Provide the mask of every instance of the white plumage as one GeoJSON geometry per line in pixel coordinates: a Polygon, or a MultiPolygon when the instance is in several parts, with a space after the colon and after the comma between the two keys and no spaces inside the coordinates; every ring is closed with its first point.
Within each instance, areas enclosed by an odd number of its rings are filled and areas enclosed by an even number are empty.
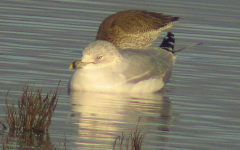
{"type": "Polygon", "coordinates": [[[159,91],[169,79],[171,75],[171,71],[176,57],[173,53],[160,48],[135,49],[133,50],[131,49],[119,50],[112,44],[110,42],[98,40],[92,43],[86,47],[83,51],[83,55],[81,60],[74,62],[70,68],[73,68],[74,64],[76,69],[69,82],[69,86],[70,90],[83,91],[101,92],[112,93],[149,93],[159,91]]]}

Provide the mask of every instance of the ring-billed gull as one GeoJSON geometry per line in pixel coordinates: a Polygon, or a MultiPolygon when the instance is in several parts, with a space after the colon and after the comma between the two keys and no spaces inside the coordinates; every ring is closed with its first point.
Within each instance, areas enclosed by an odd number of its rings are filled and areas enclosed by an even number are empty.
{"type": "Polygon", "coordinates": [[[170,49],[170,51],[162,48],[133,49],[119,50],[111,43],[106,41],[98,40],[88,45],[83,51],[81,59],[72,63],[69,68],[75,68],[77,69],[70,79],[69,86],[70,90],[85,91],[99,92],[116,93],[149,93],[159,91],[170,78],[172,68],[176,57],[170,49]]]}
{"type": "Polygon", "coordinates": [[[170,28],[173,24],[179,20],[179,17],[173,17],[169,15],[165,15],[161,13],[150,12],[141,10],[128,10],[126,11],[120,11],[107,17],[101,24],[97,33],[96,40],[104,40],[110,42],[116,46],[120,50],[129,49],[139,49],[148,48],[157,38],[161,31],[170,28]]]}

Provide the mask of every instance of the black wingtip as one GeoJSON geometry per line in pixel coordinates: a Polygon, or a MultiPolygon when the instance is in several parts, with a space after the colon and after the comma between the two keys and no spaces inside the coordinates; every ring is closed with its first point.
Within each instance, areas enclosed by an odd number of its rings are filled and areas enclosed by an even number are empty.
{"type": "Polygon", "coordinates": [[[163,40],[160,46],[158,47],[162,47],[161,48],[171,52],[173,53],[174,51],[174,45],[175,43],[174,34],[170,32],[169,31],[163,40]]]}
{"type": "Polygon", "coordinates": [[[177,21],[181,18],[178,17],[172,17],[172,20],[170,21],[175,22],[177,21]]]}

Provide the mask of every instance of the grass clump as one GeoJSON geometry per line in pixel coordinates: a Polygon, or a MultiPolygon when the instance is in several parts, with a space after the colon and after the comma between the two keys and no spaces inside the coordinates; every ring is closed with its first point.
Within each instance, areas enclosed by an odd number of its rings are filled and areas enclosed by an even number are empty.
{"type": "Polygon", "coordinates": [[[126,136],[123,132],[121,136],[116,137],[116,138],[113,144],[113,150],[141,150],[142,145],[143,141],[143,140],[145,136],[144,134],[141,134],[141,130],[138,129],[138,125],[140,120],[140,117],[136,126],[136,128],[134,132],[132,131],[126,136]],[[125,142],[125,147],[124,145],[125,142]]]}
{"type": "MultiPolygon", "coordinates": [[[[24,86],[22,93],[20,97],[17,102],[17,106],[9,102],[8,98],[9,90],[7,93],[5,100],[6,105],[5,107],[6,119],[7,125],[8,123],[9,131],[8,136],[3,136],[0,140],[1,145],[0,149],[32,149],[53,149],[54,147],[50,141],[50,137],[47,131],[51,123],[51,119],[58,102],[58,95],[60,80],[55,91],[51,91],[45,95],[43,95],[42,88],[38,89],[35,91],[27,85],[24,86]]],[[[2,123],[2,127],[5,131],[6,126],[2,123]]]]}
{"type": "Polygon", "coordinates": [[[5,109],[6,116],[6,120],[9,127],[9,130],[13,132],[20,131],[27,131],[42,132],[46,131],[51,123],[51,119],[54,111],[56,107],[58,100],[58,93],[59,83],[58,86],[56,90],[52,93],[51,91],[44,96],[42,96],[42,89],[39,89],[35,92],[26,85],[23,88],[23,92],[21,96],[18,100],[18,107],[15,107],[14,103],[10,104],[8,98],[8,92],[6,98],[5,96],[6,110],[5,109]]]}

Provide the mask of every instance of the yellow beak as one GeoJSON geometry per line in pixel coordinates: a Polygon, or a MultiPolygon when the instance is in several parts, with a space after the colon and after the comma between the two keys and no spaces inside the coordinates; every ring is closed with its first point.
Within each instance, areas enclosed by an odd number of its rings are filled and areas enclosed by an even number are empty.
{"type": "Polygon", "coordinates": [[[80,60],[72,62],[69,66],[69,70],[76,69],[76,68],[80,68],[86,64],[81,61],[83,60],[80,60]]]}
{"type": "Polygon", "coordinates": [[[87,65],[88,64],[95,64],[92,62],[82,62],[82,60],[80,60],[72,62],[69,66],[69,70],[80,68],[81,68],[87,65]]]}
{"type": "Polygon", "coordinates": [[[74,64],[76,62],[71,63],[69,66],[69,70],[75,69],[74,68],[75,65],[74,64]]]}

